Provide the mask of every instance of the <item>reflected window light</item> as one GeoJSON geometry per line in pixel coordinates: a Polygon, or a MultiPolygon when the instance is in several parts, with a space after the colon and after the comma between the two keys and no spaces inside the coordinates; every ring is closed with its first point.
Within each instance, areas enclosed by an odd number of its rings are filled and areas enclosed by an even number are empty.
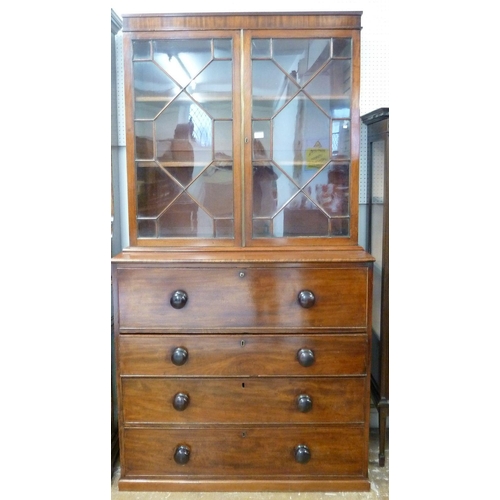
{"type": "Polygon", "coordinates": [[[193,104],[190,107],[190,114],[189,118],[193,125],[193,130],[192,135],[194,140],[199,144],[204,147],[211,147],[212,143],[212,125],[211,120],[207,114],[202,111],[197,105],[193,104]]]}
{"type": "Polygon", "coordinates": [[[339,143],[339,139],[340,123],[337,121],[333,121],[332,124],[332,154],[334,154],[338,153],[339,143]]]}

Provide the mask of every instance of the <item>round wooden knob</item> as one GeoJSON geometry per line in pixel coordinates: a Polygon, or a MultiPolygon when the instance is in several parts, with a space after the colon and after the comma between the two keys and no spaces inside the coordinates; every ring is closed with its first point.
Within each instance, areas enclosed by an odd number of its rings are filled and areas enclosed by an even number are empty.
{"type": "Polygon", "coordinates": [[[314,362],[315,361],[315,357],[314,352],[310,349],[303,348],[298,351],[297,356],[298,361],[301,366],[307,367],[311,366],[314,362]]]}
{"type": "Polygon", "coordinates": [[[182,393],[178,393],[174,396],[173,401],[173,407],[178,411],[183,411],[188,407],[189,403],[189,396],[186,394],[182,393]]]}
{"type": "Polygon", "coordinates": [[[172,295],[170,299],[170,303],[172,307],[176,309],[180,309],[184,307],[186,305],[188,298],[188,296],[186,292],[182,290],[176,290],[172,295]]]}
{"type": "Polygon", "coordinates": [[[178,347],[173,350],[171,357],[171,360],[174,365],[179,366],[185,364],[188,358],[188,351],[182,347],[178,347]]]}
{"type": "Polygon", "coordinates": [[[297,405],[297,409],[301,412],[305,413],[310,411],[312,408],[312,400],[310,396],[308,395],[302,394],[297,397],[296,403],[297,405]]]}
{"type": "Polygon", "coordinates": [[[187,446],[181,445],[176,448],[174,455],[174,459],[176,463],[180,465],[184,465],[188,463],[190,456],[190,448],[187,446]]]}
{"type": "Polygon", "coordinates": [[[294,451],[295,459],[298,463],[304,464],[310,461],[311,455],[309,448],[305,445],[301,444],[296,446],[294,451]]]}
{"type": "Polygon", "coordinates": [[[298,301],[300,305],[304,308],[308,308],[312,307],[315,303],[315,297],[312,291],[308,290],[302,290],[298,295],[298,301]]]}

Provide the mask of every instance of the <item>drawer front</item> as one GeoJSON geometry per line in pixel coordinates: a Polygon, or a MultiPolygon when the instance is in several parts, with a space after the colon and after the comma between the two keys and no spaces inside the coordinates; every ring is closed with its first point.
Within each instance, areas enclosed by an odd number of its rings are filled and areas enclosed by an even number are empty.
{"type": "Polygon", "coordinates": [[[279,375],[293,376],[336,375],[366,375],[368,359],[368,340],[366,335],[359,334],[341,335],[197,335],[142,335],[122,335],[118,336],[119,370],[122,375],[212,376],[279,375]],[[313,361],[310,366],[303,366],[299,363],[298,354],[303,349],[312,351],[313,361]],[[187,358],[183,365],[176,365],[172,360],[172,355],[183,350],[187,358]]]}
{"type": "Polygon", "coordinates": [[[160,378],[122,378],[123,415],[125,424],[153,424],[232,423],[362,423],[364,419],[364,409],[365,377],[349,378],[310,378],[233,378],[225,379],[213,378],[209,379],[181,378],[170,379],[160,378]]]}
{"type": "Polygon", "coordinates": [[[122,477],[145,476],[173,476],[178,477],[198,475],[205,477],[209,476],[230,477],[238,476],[243,477],[263,475],[273,477],[292,475],[296,477],[330,475],[361,476],[366,469],[366,453],[364,443],[364,429],[360,427],[326,427],[289,426],[269,428],[236,428],[202,429],[198,428],[182,429],[150,429],[126,428],[123,434],[122,477]],[[189,458],[186,464],[178,464],[174,459],[180,445],[189,449],[189,458]],[[298,455],[304,456],[309,452],[310,460],[306,463],[299,463],[296,459],[296,450],[299,445],[298,455]]]}
{"type": "Polygon", "coordinates": [[[162,331],[217,330],[221,328],[247,329],[274,328],[367,328],[367,316],[368,268],[351,268],[196,268],[160,268],[117,268],[117,286],[120,330],[125,331],[158,330],[162,331]],[[171,299],[178,290],[184,292],[188,300],[179,309],[171,305],[171,299]],[[304,307],[299,304],[298,296],[301,291],[311,291],[314,297],[314,304],[306,302],[304,307]]]}

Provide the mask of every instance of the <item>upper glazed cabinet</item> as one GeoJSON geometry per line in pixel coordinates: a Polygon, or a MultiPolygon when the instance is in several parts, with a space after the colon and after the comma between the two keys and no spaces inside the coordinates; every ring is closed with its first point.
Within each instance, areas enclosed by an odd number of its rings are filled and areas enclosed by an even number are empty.
{"type": "Polygon", "coordinates": [[[359,45],[360,12],[311,16],[300,14],[202,17],[173,15],[123,17],[127,113],[127,133],[130,237],[132,246],[267,247],[278,246],[358,246],[359,45]]]}

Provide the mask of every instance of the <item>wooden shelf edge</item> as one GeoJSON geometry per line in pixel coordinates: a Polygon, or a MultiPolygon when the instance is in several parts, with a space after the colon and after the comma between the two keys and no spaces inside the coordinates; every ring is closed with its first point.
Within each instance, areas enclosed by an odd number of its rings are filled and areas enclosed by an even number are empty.
{"type": "Polygon", "coordinates": [[[341,479],[324,479],[310,480],[285,478],[287,479],[259,479],[254,477],[246,479],[162,479],[119,479],[118,486],[120,491],[165,491],[180,492],[184,491],[197,492],[211,491],[230,492],[282,491],[319,492],[327,491],[332,492],[363,492],[370,491],[370,481],[365,478],[341,479]]]}

